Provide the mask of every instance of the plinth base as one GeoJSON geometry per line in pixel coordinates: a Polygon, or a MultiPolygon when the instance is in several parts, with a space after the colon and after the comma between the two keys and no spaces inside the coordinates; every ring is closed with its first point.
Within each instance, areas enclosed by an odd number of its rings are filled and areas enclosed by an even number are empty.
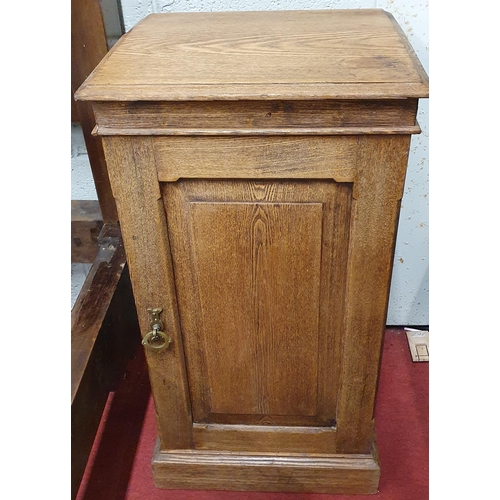
{"type": "Polygon", "coordinates": [[[161,451],[157,445],[152,462],[155,484],[157,488],[180,489],[250,491],[285,492],[344,494],[375,494],[378,490],[380,469],[375,452],[367,455],[321,455],[261,454],[194,450],[186,451],[161,451]]]}

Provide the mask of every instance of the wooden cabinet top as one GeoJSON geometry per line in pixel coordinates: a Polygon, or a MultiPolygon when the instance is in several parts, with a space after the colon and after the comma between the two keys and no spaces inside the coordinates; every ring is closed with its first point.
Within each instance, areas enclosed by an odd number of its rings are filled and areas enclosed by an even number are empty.
{"type": "Polygon", "coordinates": [[[379,9],[361,10],[287,11],[153,14],[140,22],[116,44],[77,92],[76,97],[81,100],[145,101],[151,100],[322,99],[363,99],[428,97],[428,78],[405,36],[391,14],[379,9]]]}

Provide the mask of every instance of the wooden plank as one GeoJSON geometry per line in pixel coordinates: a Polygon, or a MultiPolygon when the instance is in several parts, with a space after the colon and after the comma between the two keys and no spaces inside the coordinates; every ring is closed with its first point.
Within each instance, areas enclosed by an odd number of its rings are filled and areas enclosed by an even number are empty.
{"type": "Polygon", "coordinates": [[[353,137],[241,137],[237,138],[223,137],[189,137],[155,138],[153,143],[159,181],[175,181],[180,178],[191,178],[234,179],[255,178],[267,179],[280,178],[295,179],[313,178],[334,179],[339,182],[353,182],[355,174],[357,138],[353,137]]]}
{"type": "Polygon", "coordinates": [[[372,454],[360,455],[336,455],[324,456],[277,455],[213,452],[208,451],[178,452],[161,452],[157,446],[153,460],[153,468],[156,486],[161,488],[178,489],[194,489],[252,491],[272,491],[304,493],[355,494],[377,494],[380,472],[379,466],[372,454]]]}
{"type": "Polygon", "coordinates": [[[96,126],[93,133],[100,136],[110,136],[114,135],[125,136],[130,135],[135,136],[139,135],[152,136],[308,136],[312,135],[319,136],[356,135],[389,135],[412,134],[420,134],[421,130],[418,124],[413,125],[403,126],[365,127],[345,127],[303,128],[232,129],[217,129],[199,128],[195,129],[185,128],[143,129],[101,127],[96,126]]]}
{"type": "Polygon", "coordinates": [[[405,127],[414,127],[417,108],[417,99],[401,99],[397,100],[373,101],[369,100],[355,101],[330,100],[320,101],[230,101],[206,102],[96,102],[94,108],[99,135],[122,134],[160,135],[216,134],[226,133],[241,134],[261,134],[265,132],[302,134],[309,129],[316,134],[322,131],[354,131],[365,130],[373,134],[405,127]]]}
{"type": "Polygon", "coordinates": [[[336,448],[336,434],[335,429],[328,427],[283,426],[259,425],[193,424],[193,440],[195,449],[202,450],[245,452],[271,452],[283,454],[288,453],[310,453],[313,449],[315,453],[332,454],[336,448]]]}
{"type": "Polygon", "coordinates": [[[140,337],[129,275],[118,225],[105,225],[99,239],[100,250],[72,311],[71,354],[71,444],[72,461],[71,468],[72,498],[75,498],[83,475],[109,392],[113,390],[124,371],[126,362],[139,345],[140,337]]]}
{"type": "Polygon", "coordinates": [[[345,97],[346,85],[352,85],[347,91],[354,97],[367,96],[367,89],[375,90],[381,97],[409,96],[422,97],[428,93],[428,86],[401,36],[386,13],[379,9],[336,10],[316,11],[230,12],[152,14],[136,25],[79,91],[77,98],[95,100],[127,100],[222,99],[231,94],[234,99],[247,97],[258,90],[260,99],[269,98],[269,93],[287,99],[314,95],[318,98],[345,97]]]}
{"type": "Polygon", "coordinates": [[[176,295],[164,207],[161,198],[151,139],[147,138],[136,138],[106,137],[104,143],[114,192],[117,202],[131,276],[141,332],[144,337],[151,330],[149,308],[159,308],[163,310],[161,317],[166,332],[174,339],[168,350],[158,351],[146,350],[152,390],[155,395],[156,414],[169,416],[168,425],[159,426],[160,441],[165,449],[189,448],[191,443],[192,418],[189,399],[182,338],[180,329],[176,295]]]}
{"type": "Polygon", "coordinates": [[[168,96],[168,101],[214,101],[261,100],[309,100],[332,99],[399,99],[428,97],[429,93],[428,86],[418,83],[401,83],[397,85],[386,83],[360,84],[307,84],[303,83],[291,84],[252,84],[236,86],[229,84],[222,84],[217,86],[217,93],[214,93],[214,85],[157,85],[153,86],[143,85],[114,85],[111,89],[110,85],[97,85],[84,83],[76,93],[76,99],[84,101],[91,101],[95,98],[101,101],[135,101],[140,95],[143,101],[161,101],[163,96],[168,96]]]}
{"type": "MultiPolygon", "coordinates": [[[[108,51],[106,36],[100,2],[96,0],[72,0],[71,7],[71,86],[73,94],[99,63],[108,51]]],[[[76,102],[76,113],[72,113],[72,119],[78,118],[81,125],[89,158],[95,185],[104,222],[114,223],[118,221],[115,203],[111,192],[105,159],[100,138],[92,135],[92,130],[96,126],[91,104],[83,102],[76,102]]]]}
{"type": "Polygon", "coordinates": [[[86,263],[91,263],[94,261],[98,251],[98,240],[100,232],[103,226],[102,216],[100,210],[98,201],[94,200],[71,200],[71,262],[86,263]]]}

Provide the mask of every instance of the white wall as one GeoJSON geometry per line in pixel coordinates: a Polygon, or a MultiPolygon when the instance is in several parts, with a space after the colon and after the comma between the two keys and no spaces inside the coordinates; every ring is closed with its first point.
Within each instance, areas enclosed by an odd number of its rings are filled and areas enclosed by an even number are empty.
{"type": "MultiPolygon", "coordinates": [[[[421,99],[419,107],[418,120],[422,130],[422,134],[412,137],[406,182],[400,217],[387,324],[400,324],[429,325],[429,153],[429,112],[428,99],[421,99]]],[[[392,13],[402,28],[425,69],[429,75],[429,38],[428,34],[429,20],[428,15],[429,5],[427,1],[383,0],[377,0],[376,6],[392,13]]]]}
{"type": "MultiPolygon", "coordinates": [[[[423,133],[412,138],[407,177],[399,225],[387,325],[429,325],[429,319],[428,227],[429,187],[428,140],[428,99],[423,99],[420,103],[418,118],[423,133]]],[[[342,9],[357,8],[382,8],[392,13],[404,31],[424,67],[428,73],[428,1],[382,0],[218,0],[121,0],[125,26],[127,31],[148,14],[155,12],[254,10],[342,9]]],[[[80,131],[74,126],[72,130],[72,199],[97,199],[87,158],[84,152],[85,146],[80,131]]]]}
{"type": "Polygon", "coordinates": [[[85,144],[83,135],[80,125],[72,122],[71,131],[71,200],[97,200],[97,196],[85,144]]]}

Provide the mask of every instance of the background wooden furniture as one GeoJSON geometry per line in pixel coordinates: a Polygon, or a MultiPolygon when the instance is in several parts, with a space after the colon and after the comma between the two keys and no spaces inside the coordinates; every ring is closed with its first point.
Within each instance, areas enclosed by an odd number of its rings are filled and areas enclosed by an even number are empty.
{"type": "Polygon", "coordinates": [[[76,497],[108,396],[121,378],[127,361],[139,346],[140,340],[137,318],[118,220],[115,203],[110,187],[101,139],[90,134],[95,124],[92,107],[87,103],[73,101],[73,94],[123,32],[119,9],[119,2],[115,0],[72,0],[72,77],[71,120],[81,125],[99,200],[71,200],[71,262],[93,264],[72,310],[71,341],[71,437],[72,457],[71,478],[72,498],[76,497]]]}
{"type": "Polygon", "coordinates": [[[71,338],[72,373],[71,382],[71,433],[72,461],[72,498],[76,497],[108,396],[109,392],[115,389],[124,372],[126,364],[139,345],[139,329],[119,226],[115,224],[105,224],[98,240],[98,252],[72,311],[71,338]]]}
{"type": "Polygon", "coordinates": [[[376,493],[379,470],[373,430],[373,413],[397,225],[411,134],[420,132],[416,119],[418,98],[428,96],[428,78],[392,16],[380,10],[152,15],[134,27],[113,49],[76,94],[80,100],[93,101],[98,133],[103,139],[113,192],[116,198],[144,342],[158,418],[159,439],[152,465],[157,486],[179,488],[376,493]],[[160,318],[151,312],[160,307],[160,318]]]}
{"type": "Polygon", "coordinates": [[[91,134],[95,124],[92,108],[87,102],[75,102],[73,95],[76,90],[90,74],[124,31],[118,0],[72,0],[71,7],[71,100],[71,121],[80,123],[84,136],[102,216],[104,222],[118,222],[117,209],[110,187],[101,139],[91,134]]]}

